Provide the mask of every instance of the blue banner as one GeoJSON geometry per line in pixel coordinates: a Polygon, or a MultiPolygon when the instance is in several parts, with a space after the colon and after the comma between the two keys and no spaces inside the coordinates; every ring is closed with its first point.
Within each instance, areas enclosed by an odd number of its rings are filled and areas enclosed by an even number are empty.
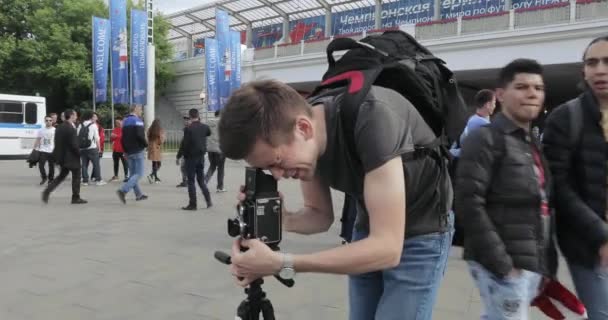
{"type": "Polygon", "coordinates": [[[255,48],[259,48],[272,46],[275,42],[281,39],[283,31],[283,24],[276,24],[252,29],[252,43],[255,48]]]}
{"type": "Polygon", "coordinates": [[[219,58],[219,78],[218,83],[219,93],[220,109],[224,107],[230,95],[231,76],[233,65],[230,52],[231,46],[231,40],[229,26],[229,20],[228,15],[225,11],[217,10],[216,13],[216,36],[219,58]]]}
{"type": "Polygon", "coordinates": [[[237,31],[230,31],[231,39],[231,60],[233,67],[231,78],[231,94],[235,90],[239,88],[241,83],[241,33],[237,31]]]}
{"type": "Polygon", "coordinates": [[[440,3],[440,9],[441,19],[450,19],[457,18],[460,16],[473,16],[497,13],[504,10],[505,0],[442,0],[440,3]]]}
{"type": "Polygon", "coordinates": [[[512,9],[524,9],[538,7],[558,4],[566,2],[569,2],[569,0],[512,0],[512,9]]]}
{"type": "Polygon", "coordinates": [[[206,98],[207,100],[208,110],[212,111],[216,111],[220,109],[219,101],[218,96],[219,96],[218,83],[218,51],[217,40],[210,38],[204,38],[205,54],[205,71],[207,95],[206,98]]]}
{"type": "MultiPolygon", "coordinates": [[[[380,16],[381,20],[380,29],[396,27],[405,24],[413,24],[432,21],[434,14],[434,0],[401,0],[389,3],[383,3],[380,16]]],[[[333,13],[332,20],[333,35],[339,35],[355,33],[376,29],[375,18],[375,6],[369,6],[363,8],[333,13]]],[[[444,2],[449,1],[461,1],[459,0],[444,0],[444,2]]]]}
{"type": "Polygon", "coordinates": [[[93,71],[94,85],[95,103],[106,102],[107,100],[107,90],[109,59],[110,33],[110,24],[108,19],[93,17],[93,71]]]}
{"type": "Polygon", "coordinates": [[[332,14],[332,25],[333,35],[340,35],[354,33],[359,33],[365,30],[369,30],[374,29],[375,23],[375,6],[369,6],[369,7],[339,12],[332,14]]]}
{"type": "Polygon", "coordinates": [[[131,11],[131,81],[132,103],[136,104],[147,105],[147,20],[147,12],[133,9],[131,11]]]}
{"type": "Polygon", "coordinates": [[[432,21],[434,14],[434,0],[402,0],[394,2],[382,4],[381,19],[381,28],[388,28],[397,27],[404,24],[414,24],[428,22],[432,21]]]}
{"type": "Polygon", "coordinates": [[[127,27],[126,4],[126,0],[110,0],[110,7],[112,46],[112,75],[113,103],[129,104],[128,67],[128,48],[127,27]]]}

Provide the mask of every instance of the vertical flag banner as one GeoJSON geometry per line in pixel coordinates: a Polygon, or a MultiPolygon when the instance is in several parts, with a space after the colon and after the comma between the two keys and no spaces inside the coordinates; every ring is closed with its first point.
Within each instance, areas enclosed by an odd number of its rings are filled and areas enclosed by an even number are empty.
{"type": "Polygon", "coordinates": [[[219,79],[218,83],[219,93],[220,109],[223,108],[227,101],[230,94],[231,76],[233,68],[233,63],[231,60],[231,55],[230,51],[231,45],[231,39],[229,31],[229,18],[227,12],[220,10],[216,10],[216,37],[218,49],[219,63],[219,79]]]}
{"type": "Polygon", "coordinates": [[[216,111],[220,109],[219,99],[218,80],[219,61],[218,56],[218,49],[217,40],[210,38],[204,38],[205,54],[205,71],[207,94],[206,98],[208,106],[208,110],[212,111],[216,111]]]}
{"type": "Polygon", "coordinates": [[[236,31],[230,31],[231,39],[231,59],[232,65],[231,84],[231,88],[230,92],[232,92],[240,87],[241,81],[241,39],[240,32],[236,31]]]}
{"type": "Polygon", "coordinates": [[[112,50],[112,88],[113,102],[116,103],[129,104],[128,73],[128,50],[127,27],[126,4],[126,0],[110,0],[110,6],[112,50]]]}
{"type": "Polygon", "coordinates": [[[107,85],[109,61],[110,31],[110,25],[109,20],[97,17],[93,17],[93,70],[95,103],[103,102],[107,102],[107,85]]]}
{"type": "Polygon", "coordinates": [[[132,102],[136,104],[147,105],[147,13],[144,11],[136,10],[132,9],[131,14],[131,80],[132,102]]]}

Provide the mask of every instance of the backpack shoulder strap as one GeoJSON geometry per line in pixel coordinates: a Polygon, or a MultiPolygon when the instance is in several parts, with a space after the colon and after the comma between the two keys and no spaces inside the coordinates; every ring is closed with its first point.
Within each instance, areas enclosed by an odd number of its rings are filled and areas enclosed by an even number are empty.
{"type": "Polygon", "coordinates": [[[583,126],[583,112],[581,103],[580,98],[576,98],[567,102],[566,105],[569,115],[570,132],[569,133],[569,141],[570,145],[573,149],[577,148],[581,138],[583,126]]]}

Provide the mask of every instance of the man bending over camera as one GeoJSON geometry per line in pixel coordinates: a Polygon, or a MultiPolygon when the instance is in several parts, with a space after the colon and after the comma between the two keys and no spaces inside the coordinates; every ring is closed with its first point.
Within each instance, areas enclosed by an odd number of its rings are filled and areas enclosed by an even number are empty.
{"type": "MultiPolygon", "coordinates": [[[[246,286],[257,278],[275,274],[286,274],[281,270],[292,269],[297,273],[306,272],[349,274],[350,320],[387,319],[406,319],[431,320],[437,291],[444,273],[453,232],[453,218],[449,210],[451,203],[440,199],[452,199],[451,183],[447,174],[441,174],[436,160],[429,156],[406,162],[406,156],[414,150],[414,145],[426,145],[435,140],[435,136],[414,107],[396,91],[374,86],[360,108],[354,128],[354,142],[356,154],[349,153],[336,105],[337,97],[329,96],[309,103],[290,87],[277,81],[265,80],[251,82],[234,92],[222,113],[219,128],[220,148],[228,159],[243,159],[251,166],[269,170],[275,179],[292,178],[300,180],[305,207],[296,212],[283,211],[283,226],[286,231],[304,234],[313,234],[328,231],[334,220],[330,187],[357,198],[358,212],[352,243],[321,252],[299,255],[292,255],[275,252],[258,240],[237,240],[233,245],[231,271],[239,285],[246,286]],[[239,245],[250,249],[241,254],[239,245]]],[[[245,194],[239,194],[241,202],[245,194]]]]}

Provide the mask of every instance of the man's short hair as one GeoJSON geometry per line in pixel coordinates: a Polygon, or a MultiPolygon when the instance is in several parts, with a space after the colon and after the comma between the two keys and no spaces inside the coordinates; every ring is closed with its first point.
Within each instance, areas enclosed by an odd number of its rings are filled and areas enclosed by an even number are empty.
{"type": "Polygon", "coordinates": [[[218,110],[216,111],[215,111],[214,115],[215,117],[219,117],[221,112],[222,111],[218,110]]]}
{"type": "Polygon", "coordinates": [[[66,109],[65,111],[64,109],[63,116],[66,121],[67,120],[71,118],[75,111],[71,109],[66,109]]]}
{"type": "Polygon", "coordinates": [[[285,84],[274,80],[259,80],[247,83],[233,93],[222,111],[218,127],[220,148],[223,154],[229,159],[238,160],[245,158],[252,150],[257,140],[260,139],[274,147],[282,143],[291,141],[293,137],[293,129],[297,115],[304,114],[312,117],[312,108],[302,96],[292,88],[285,84]]]}
{"type": "Polygon", "coordinates": [[[521,73],[536,74],[543,76],[543,69],[541,65],[535,60],[529,59],[516,59],[511,62],[501,69],[499,75],[498,84],[501,88],[505,88],[510,83],[514,80],[516,75],[521,73]]]}
{"type": "Polygon", "coordinates": [[[117,116],[116,115],[115,120],[123,120],[123,117],[121,116],[117,116]]]}
{"type": "Polygon", "coordinates": [[[494,99],[495,95],[494,91],[486,89],[483,89],[478,92],[477,93],[474,98],[474,105],[476,109],[480,109],[484,107],[485,105],[486,104],[490,102],[494,99]]]}
{"type": "Polygon", "coordinates": [[[57,116],[57,113],[53,112],[49,114],[50,117],[55,116],[57,116]]]}
{"type": "Polygon", "coordinates": [[[140,107],[144,108],[139,104],[132,104],[129,109],[131,113],[132,112],[138,107],[140,107]]]}
{"type": "Polygon", "coordinates": [[[194,119],[199,118],[199,111],[195,108],[191,108],[188,113],[190,119],[194,119]]]}
{"type": "Polygon", "coordinates": [[[82,121],[87,121],[92,119],[93,113],[92,111],[88,110],[87,110],[83,112],[81,117],[82,121]]]}

